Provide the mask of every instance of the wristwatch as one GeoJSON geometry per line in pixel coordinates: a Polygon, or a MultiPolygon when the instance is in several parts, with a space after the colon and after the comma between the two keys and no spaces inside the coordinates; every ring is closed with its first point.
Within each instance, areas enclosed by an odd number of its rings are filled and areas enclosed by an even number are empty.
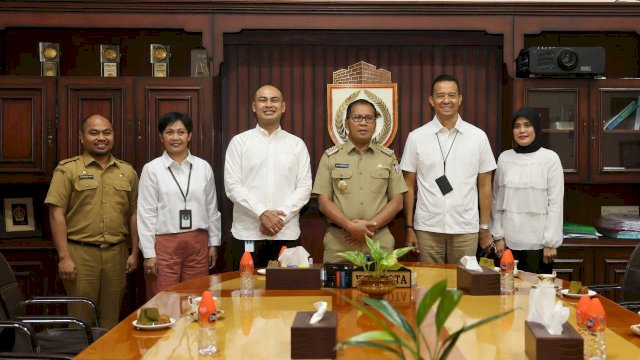
{"type": "Polygon", "coordinates": [[[489,230],[489,224],[481,224],[480,223],[479,228],[482,230],[489,230]]]}

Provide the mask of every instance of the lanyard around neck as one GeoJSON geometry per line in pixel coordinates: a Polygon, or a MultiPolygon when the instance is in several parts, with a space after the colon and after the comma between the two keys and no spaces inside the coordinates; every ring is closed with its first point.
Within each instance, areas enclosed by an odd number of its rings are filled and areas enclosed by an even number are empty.
{"type": "Polygon", "coordinates": [[[443,160],[444,174],[446,174],[446,162],[457,137],[459,131],[456,130],[456,134],[455,134],[450,146],[445,157],[439,139],[438,133],[436,133],[436,135],[439,147],[443,160]]]}
{"type": "Polygon", "coordinates": [[[190,181],[192,169],[193,164],[190,164],[186,193],[183,191],[175,176],[170,167],[168,167],[168,169],[175,182],[178,187],[183,198],[185,202],[185,208],[186,210],[187,198],[189,191],[190,185],[190,181]]]}

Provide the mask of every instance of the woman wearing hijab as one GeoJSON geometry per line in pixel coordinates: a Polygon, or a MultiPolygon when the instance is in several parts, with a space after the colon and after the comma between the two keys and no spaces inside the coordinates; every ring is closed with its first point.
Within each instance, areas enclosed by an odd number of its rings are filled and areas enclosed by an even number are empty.
{"type": "Polygon", "coordinates": [[[533,109],[524,107],[516,111],[513,117],[512,125],[515,147],[502,153],[499,157],[493,185],[493,198],[491,222],[491,231],[499,257],[506,248],[511,249],[520,270],[536,273],[551,273],[553,269],[553,262],[557,255],[557,249],[562,243],[564,177],[563,170],[558,154],[541,146],[541,123],[539,113],[533,109]]]}

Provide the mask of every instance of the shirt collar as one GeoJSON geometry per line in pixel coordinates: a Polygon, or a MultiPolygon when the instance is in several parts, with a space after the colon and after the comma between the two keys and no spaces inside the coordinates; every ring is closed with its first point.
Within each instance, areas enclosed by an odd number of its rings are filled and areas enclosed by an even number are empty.
{"type": "MultiPolygon", "coordinates": [[[[175,161],[170,157],[166,151],[164,151],[161,157],[161,161],[162,161],[164,167],[167,168],[171,166],[171,164],[175,163],[175,161]]],[[[188,149],[188,155],[183,162],[184,165],[184,163],[188,164],[192,164],[193,162],[193,156],[188,149]]],[[[176,162],[176,166],[180,166],[177,164],[176,162]]]]}
{"type": "MultiPolygon", "coordinates": [[[[437,118],[438,117],[434,115],[434,116],[432,120],[429,124],[431,129],[433,133],[437,133],[441,131],[442,129],[446,129],[440,122],[437,118]]],[[[457,130],[459,132],[463,133],[466,128],[468,124],[463,120],[459,114],[458,113],[458,118],[453,128],[457,130]]]]}
{"type": "MultiPolygon", "coordinates": [[[[343,147],[347,153],[349,153],[354,150],[358,151],[357,150],[356,146],[352,143],[350,139],[347,138],[346,142],[343,145],[343,147]]],[[[372,143],[370,142],[367,149],[373,151],[372,143]]]]}
{"type": "MultiPolygon", "coordinates": [[[[85,151],[85,152],[82,153],[81,158],[85,167],[89,166],[90,164],[94,163],[100,167],[102,167],[101,164],[85,151]]],[[[119,165],[115,160],[115,159],[111,153],[110,152],[107,164],[104,168],[106,169],[107,168],[112,165],[119,167],[119,165]]]]}
{"type": "Polygon", "coordinates": [[[257,124],[255,128],[258,133],[263,136],[268,137],[273,136],[277,136],[282,130],[281,126],[280,126],[271,134],[269,134],[267,130],[264,129],[257,124]]]}

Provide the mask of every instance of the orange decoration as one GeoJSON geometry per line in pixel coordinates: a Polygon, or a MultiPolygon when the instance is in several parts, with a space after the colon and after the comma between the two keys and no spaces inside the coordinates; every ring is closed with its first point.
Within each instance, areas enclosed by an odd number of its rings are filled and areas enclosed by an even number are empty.
{"type": "Polygon", "coordinates": [[[199,322],[204,323],[210,323],[215,321],[216,310],[217,311],[215,302],[212,295],[210,291],[204,291],[200,302],[198,311],[199,315],[199,322]]]}
{"type": "Polygon", "coordinates": [[[588,309],[588,315],[586,323],[588,330],[592,332],[603,331],[606,327],[606,315],[599,299],[595,298],[590,301],[588,309]]]}
{"type": "Polygon", "coordinates": [[[591,301],[590,297],[587,295],[582,295],[577,305],[576,312],[576,322],[579,327],[585,327],[588,315],[588,309],[590,305],[591,301]]]}
{"type": "Polygon", "coordinates": [[[288,247],[283,245],[280,250],[278,255],[278,259],[280,257],[287,248],[288,247]]]}
{"type": "Polygon", "coordinates": [[[514,266],[514,258],[512,253],[510,249],[508,249],[504,251],[500,261],[500,265],[501,269],[505,269],[508,271],[512,271],[514,266]]]}

